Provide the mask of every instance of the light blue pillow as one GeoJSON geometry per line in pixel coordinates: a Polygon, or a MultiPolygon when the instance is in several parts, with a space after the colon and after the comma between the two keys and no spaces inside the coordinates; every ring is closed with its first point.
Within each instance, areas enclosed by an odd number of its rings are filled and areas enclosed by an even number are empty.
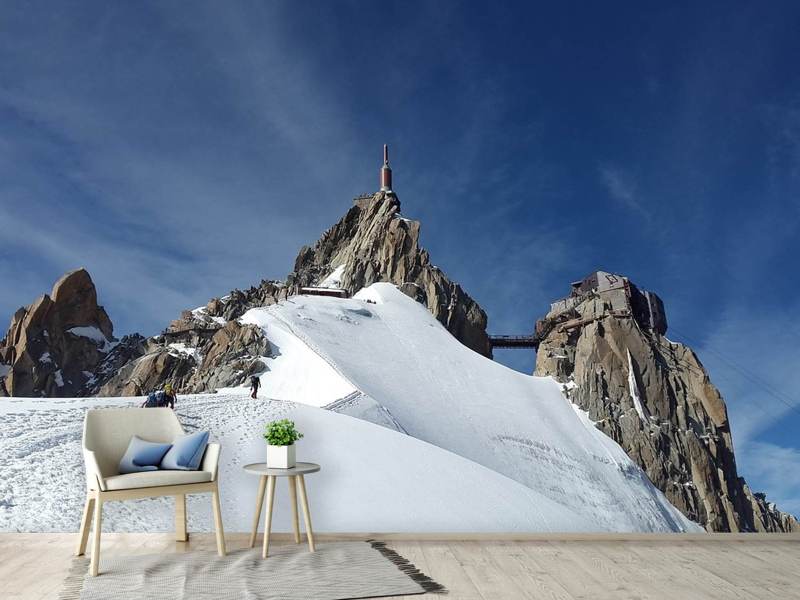
{"type": "Polygon", "coordinates": [[[178,436],[173,442],[172,446],[161,461],[159,468],[167,470],[198,470],[208,443],[209,431],[199,431],[191,434],[178,436]]]}
{"type": "Polygon", "coordinates": [[[171,443],[159,443],[143,440],[137,436],[133,436],[126,451],[119,464],[119,473],[122,474],[157,470],[160,463],[165,455],[171,447],[171,443]]]}

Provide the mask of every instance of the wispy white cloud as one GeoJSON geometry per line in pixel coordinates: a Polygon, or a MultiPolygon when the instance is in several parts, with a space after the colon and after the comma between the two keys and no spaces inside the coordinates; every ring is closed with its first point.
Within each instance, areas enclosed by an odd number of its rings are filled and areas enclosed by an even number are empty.
{"type": "Polygon", "coordinates": [[[599,167],[599,174],[602,182],[608,192],[610,197],[618,203],[622,207],[635,212],[645,217],[649,217],[650,214],[645,205],[640,195],[638,184],[632,174],[620,167],[608,164],[604,164],[599,167]]]}
{"type": "Polygon", "coordinates": [[[4,286],[0,298],[3,313],[32,300],[29,289],[48,290],[61,270],[86,265],[98,284],[101,296],[127,332],[135,328],[150,333],[166,324],[180,309],[205,302],[209,296],[268,277],[282,277],[290,268],[298,246],[312,240],[340,214],[361,173],[350,164],[354,142],[347,110],[327,90],[325,75],[280,35],[283,25],[281,13],[259,15],[258,26],[235,5],[218,15],[210,3],[190,14],[165,7],[154,17],[158,28],[170,30],[183,43],[154,53],[131,28],[130,53],[119,38],[118,11],[110,6],[92,36],[81,35],[81,16],[67,12],[47,31],[4,31],[0,47],[7,59],[0,63],[0,110],[9,117],[0,129],[1,270],[27,286],[4,286]],[[193,59],[204,63],[204,79],[194,80],[184,66],[193,59]],[[225,111],[215,115],[216,103],[224,104],[225,111]],[[32,45],[49,51],[27,53],[32,45]],[[86,64],[92,64],[98,72],[86,73],[86,64]]]}
{"type": "Polygon", "coordinates": [[[745,477],[753,490],[767,492],[771,501],[777,502],[779,508],[800,516],[800,448],[788,441],[793,439],[784,432],[795,430],[800,420],[800,371],[796,368],[800,361],[800,326],[794,316],[800,309],[800,303],[790,301],[780,308],[772,306],[767,310],[745,306],[740,296],[732,294],[727,310],[715,320],[708,336],[694,346],[710,375],[712,381],[720,390],[727,404],[739,474],[745,477]]]}
{"type": "Polygon", "coordinates": [[[800,409],[800,372],[795,368],[800,362],[800,346],[796,343],[800,336],[800,329],[792,317],[799,305],[782,310],[774,309],[767,315],[738,310],[731,310],[722,315],[717,325],[695,350],[711,374],[712,380],[721,390],[728,406],[736,447],[745,446],[754,441],[765,431],[800,409]]]}
{"type": "Polygon", "coordinates": [[[796,516],[800,516],[800,452],[797,448],[787,447],[765,442],[751,442],[739,452],[739,470],[748,473],[758,473],[758,480],[762,491],[768,491],[768,500],[777,504],[778,508],[796,516]]]}

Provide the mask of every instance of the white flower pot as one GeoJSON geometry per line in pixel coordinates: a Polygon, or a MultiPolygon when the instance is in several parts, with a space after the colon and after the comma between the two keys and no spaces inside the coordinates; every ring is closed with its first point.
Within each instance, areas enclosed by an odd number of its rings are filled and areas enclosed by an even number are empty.
{"type": "Polygon", "coordinates": [[[296,463],[295,443],[287,446],[279,446],[267,445],[267,468],[273,468],[286,469],[294,467],[296,463]]]}

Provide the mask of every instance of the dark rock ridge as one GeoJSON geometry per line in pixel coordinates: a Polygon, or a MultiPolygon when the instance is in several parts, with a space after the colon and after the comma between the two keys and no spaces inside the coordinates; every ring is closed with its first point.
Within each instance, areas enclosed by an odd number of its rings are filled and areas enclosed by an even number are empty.
{"type": "MultiPolygon", "coordinates": [[[[147,339],[135,333],[117,340],[106,311],[98,305],[95,286],[84,268],[66,274],[55,284],[51,293],[16,311],[5,338],[0,341],[0,395],[29,396],[141,395],[170,382],[182,393],[206,392],[243,383],[252,374],[263,372],[273,350],[260,328],[237,321],[250,308],[268,306],[312,287],[335,289],[350,294],[375,282],[389,281],[423,304],[461,342],[484,355],[491,356],[484,310],[431,262],[428,253],[419,246],[420,223],[403,218],[395,195],[381,193],[356,198],[351,209],[312,246],[302,248],[286,281],[263,280],[259,285],[210,300],[205,307],[185,311],[161,334],[147,339]]],[[[749,488],[737,472],[725,403],[691,348],[666,339],[667,321],[663,303],[657,295],[639,288],[623,276],[598,272],[573,285],[569,296],[554,303],[546,316],[535,324],[538,343],[536,375],[550,375],[561,381],[570,400],[585,411],[601,430],[620,444],[683,514],[714,531],[798,531],[798,522],[749,488]]]]}
{"type": "Polygon", "coordinates": [[[570,296],[552,304],[549,313],[535,325],[539,344],[535,374],[552,376],[562,383],[570,400],[586,412],[597,427],[621,445],[679,510],[711,531],[798,531],[798,520],[767,502],[763,494],[753,493],[742,478],[738,477],[726,405],[695,353],[686,346],[666,339],[667,321],[662,301],[655,294],[640,289],[624,277],[600,271],[573,285],[570,296]]]}
{"type": "Polygon", "coordinates": [[[15,315],[5,340],[0,345],[0,394],[22,396],[141,395],[170,381],[181,393],[203,392],[241,384],[251,375],[266,369],[263,359],[271,354],[270,344],[259,328],[236,322],[249,308],[268,306],[313,286],[345,289],[349,294],[378,281],[392,282],[421,303],[463,343],[486,356],[492,356],[486,329],[487,317],[478,304],[431,263],[427,251],[419,247],[420,223],[401,217],[396,195],[381,192],[356,198],[348,213],[313,246],[302,248],[286,281],[263,280],[259,285],[210,300],[205,307],[184,311],[162,334],[146,339],[136,333],[116,341],[106,312],[97,305],[96,291],[87,272],[82,269],[66,275],[55,285],[52,296],[44,296],[15,315]]]}
{"type": "Polygon", "coordinates": [[[394,194],[379,192],[374,195],[358,197],[343,218],[323,234],[316,244],[302,248],[286,281],[265,280],[247,290],[234,290],[225,297],[211,299],[205,307],[185,311],[160,335],[147,340],[142,351],[107,377],[99,375],[89,392],[104,395],[140,395],[169,381],[181,392],[202,392],[241,384],[251,375],[266,370],[263,358],[270,355],[270,344],[258,328],[240,324],[235,321],[251,308],[269,306],[294,294],[303,293],[303,288],[320,286],[346,290],[349,295],[376,282],[391,282],[420,302],[462,343],[487,356],[492,355],[486,330],[487,317],[481,307],[431,262],[427,251],[419,247],[420,223],[402,217],[399,212],[400,203],[394,194]]]}
{"type": "Polygon", "coordinates": [[[419,246],[420,223],[400,216],[400,202],[393,193],[379,192],[373,196],[359,197],[344,217],[326,232],[314,246],[302,248],[297,257],[294,270],[287,278],[287,284],[296,291],[300,287],[317,285],[339,268],[336,279],[337,287],[345,289],[351,294],[376,282],[392,282],[407,294],[427,306],[430,312],[462,343],[485,356],[491,357],[491,346],[486,332],[487,316],[481,307],[456,283],[452,281],[437,267],[431,264],[428,252],[419,246]]]}
{"type": "Polygon", "coordinates": [[[30,305],[19,309],[14,315],[5,338],[0,343],[0,394],[16,396],[47,396],[52,397],[81,395],[86,385],[94,379],[100,365],[112,354],[125,363],[132,339],[127,339],[121,344],[113,335],[113,326],[103,307],[98,305],[96,289],[86,269],[79,269],[66,274],[56,282],[50,295],[43,295],[30,305]]]}
{"type": "Polygon", "coordinates": [[[265,368],[262,358],[270,355],[271,349],[268,341],[259,327],[251,325],[241,325],[235,319],[222,325],[178,331],[169,331],[145,341],[142,353],[120,367],[104,380],[98,378],[99,385],[93,391],[101,396],[132,396],[141,395],[162,387],[168,381],[181,393],[198,393],[241,384],[252,374],[262,372],[265,368]]]}

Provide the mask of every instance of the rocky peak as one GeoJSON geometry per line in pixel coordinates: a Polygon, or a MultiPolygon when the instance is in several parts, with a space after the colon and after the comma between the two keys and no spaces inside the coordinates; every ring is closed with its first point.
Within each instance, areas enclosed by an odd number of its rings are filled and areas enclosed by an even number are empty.
{"type": "Polygon", "coordinates": [[[225,296],[210,300],[205,306],[185,311],[160,335],[147,340],[142,350],[110,377],[100,378],[93,392],[103,395],[137,395],[159,387],[169,380],[180,392],[201,392],[241,384],[251,375],[266,369],[263,358],[271,352],[270,344],[258,328],[240,325],[236,320],[250,308],[268,306],[295,294],[308,292],[321,293],[329,291],[349,295],[376,282],[393,282],[407,294],[424,304],[462,343],[487,356],[492,355],[486,330],[486,315],[477,303],[430,262],[427,251],[419,247],[420,223],[401,217],[399,199],[391,192],[379,192],[373,195],[359,196],[341,220],[325,232],[313,246],[304,246],[298,254],[293,270],[285,281],[265,280],[246,290],[234,290],[225,296]]]}
{"type": "Polygon", "coordinates": [[[428,252],[419,245],[420,223],[403,217],[400,213],[400,203],[394,193],[379,192],[372,196],[363,196],[356,198],[353,205],[340,221],[324,233],[314,246],[302,248],[297,257],[294,270],[287,279],[287,284],[294,292],[303,287],[317,286],[342,288],[351,294],[375,282],[391,282],[420,302],[461,342],[481,354],[491,357],[491,348],[486,330],[487,320],[485,312],[457,283],[453,282],[439,269],[431,264],[428,252]]]}
{"type": "Polygon", "coordinates": [[[15,396],[70,396],[78,394],[88,380],[92,378],[96,367],[115,346],[117,341],[113,336],[113,326],[103,307],[98,305],[96,290],[91,278],[84,268],[67,273],[56,282],[50,294],[43,295],[30,305],[19,309],[14,315],[6,335],[0,343],[0,362],[5,366],[1,372],[0,393],[15,396]]]}
{"type": "Polygon", "coordinates": [[[61,327],[68,329],[75,327],[96,327],[108,339],[113,339],[113,325],[103,307],[98,305],[96,288],[89,274],[85,269],[81,268],[63,275],[54,285],[51,295],[61,327]]]}
{"type": "Polygon", "coordinates": [[[536,337],[539,342],[535,375],[549,375],[562,382],[569,399],[587,413],[596,426],[622,446],[678,509],[711,531],[797,531],[798,521],[766,501],[762,494],[753,493],[737,472],[726,404],[695,353],[688,347],[665,338],[667,323],[663,302],[653,293],[641,289],[622,276],[599,271],[572,285],[570,295],[553,303],[547,315],[536,323],[536,337]]]}

